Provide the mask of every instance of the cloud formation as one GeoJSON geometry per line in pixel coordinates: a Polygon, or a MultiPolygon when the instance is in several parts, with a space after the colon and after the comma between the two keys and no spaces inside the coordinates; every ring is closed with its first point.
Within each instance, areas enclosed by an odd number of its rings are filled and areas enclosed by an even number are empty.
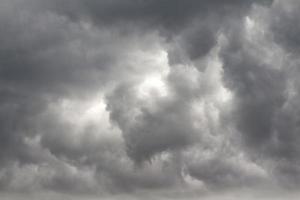
{"type": "Polygon", "coordinates": [[[219,198],[223,192],[230,198],[237,194],[242,194],[249,198],[249,190],[268,196],[271,191],[282,191],[282,198],[297,196],[300,180],[299,96],[300,92],[299,72],[299,33],[297,9],[300,5],[297,0],[278,1],[243,1],[231,0],[227,1],[129,0],[74,1],[2,0],[0,6],[0,199],[20,199],[19,193],[25,194],[24,198],[62,199],[66,198],[149,199],[188,198],[192,199],[200,195],[204,198],[219,198]],[[288,196],[285,191],[293,191],[288,196]]]}

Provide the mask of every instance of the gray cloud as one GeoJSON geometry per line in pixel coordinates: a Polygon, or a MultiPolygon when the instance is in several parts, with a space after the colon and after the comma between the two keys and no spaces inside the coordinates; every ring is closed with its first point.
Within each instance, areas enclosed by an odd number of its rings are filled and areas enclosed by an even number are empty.
{"type": "Polygon", "coordinates": [[[282,4],[277,0],[268,11],[261,8],[255,8],[251,16],[255,21],[253,25],[249,18],[245,25],[240,25],[235,29],[230,29],[239,34],[228,33],[228,45],[221,53],[224,63],[224,84],[234,93],[235,99],[235,105],[230,115],[229,120],[234,122],[237,129],[250,155],[256,159],[261,159],[273,167],[273,174],[279,185],[295,188],[299,180],[297,171],[298,155],[299,150],[297,146],[299,139],[296,133],[298,129],[297,121],[298,117],[296,104],[292,103],[298,98],[298,85],[295,77],[298,73],[295,66],[299,63],[293,54],[296,53],[296,40],[292,39],[290,33],[284,33],[286,29],[278,26],[285,26],[294,20],[293,15],[286,16],[281,12],[286,12],[287,7],[292,8],[294,4],[282,4]],[[288,45],[288,41],[293,41],[293,45],[288,45]],[[282,20],[288,20],[284,22],[277,23],[282,20]],[[258,29],[265,29],[262,32],[258,29]],[[293,178],[289,175],[293,173],[293,178]],[[266,14],[262,14],[265,10],[266,14]],[[260,20],[258,16],[262,17],[260,20]]]}
{"type": "Polygon", "coordinates": [[[243,188],[259,191],[258,187],[265,189],[264,193],[279,188],[286,192],[286,188],[297,190],[300,179],[299,158],[299,75],[297,11],[299,4],[296,0],[282,1],[182,1],[158,0],[46,1],[30,0],[26,2],[2,0],[0,5],[0,198],[18,199],[21,191],[27,197],[31,196],[47,198],[99,197],[111,199],[125,198],[162,199],[201,196],[209,198],[218,195],[221,190],[232,195],[243,188]]]}
{"type": "Polygon", "coordinates": [[[299,15],[296,11],[300,4],[296,1],[288,1],[288,2],[284,4],[280,1],[276,1],[272,7],[272,9],[270,12],[270,18],[271,23],[270,26],[274,35],[275,40],[282,46],[288,50],[290,52],[294,53],[298,53],[299,49],[299,37],[298,35],[299,31],[299,27],[297,23],[297,19],[299,19],[299,15]]]}

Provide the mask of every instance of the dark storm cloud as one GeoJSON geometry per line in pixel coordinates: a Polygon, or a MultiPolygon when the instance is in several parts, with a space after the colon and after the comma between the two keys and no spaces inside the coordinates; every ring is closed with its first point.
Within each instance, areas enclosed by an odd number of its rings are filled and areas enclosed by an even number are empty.
{"type": "Polygon", "coordinates": [[[186,53],[188,58],[193,60],[207,54],[215,44],[219,26],[228,18],[240,16],[244,14],[254,2],[270,5],[271,0],[261,1],[249,1],[227,0],[224,4],[217,0],[207,1],[203,1],[189,0],[185,1],[175,0],[165,0],[161,1],[157,0],[152,0],[148,1],[142,0],[127,0],[123,1],[117,0],[110,1],[106,0],[102,1],[88,1],[84,2],[78,1],[67,1],[55,1],[51,4],[46,4],[50,9],[64,16],[67,16],[76,21],[82,18],[90,19],[96,26],[113,26],[116,24],[126,32],[131,31],[125,26],[135,29],[146,31],[153,29],[158,29],[164,37],[166,37],[172,41],[173,37],[179,34],[182,39],[181,47],[186,53]],[[181,32],[183,29],[187,29],[188,31],[181,32]]]}
{"type": "Polygon", "coordinates": [[[157,194],[166,197],[174,197],[176,193],[188,195],[207,190],[230,189],[268,184],[282,185],[294,188],[300,182],[299,173],[299,91],[298,29],[297,25],[299,4],[296,0],[282,1],[246,1],[230,0],[226,1],[132,0],[71,1],[3,0],[0,5],[0,186],[2,191],[22,192],[51,191],[73,195],[90,194],[110,197],[112,193],[153,198],[157,194]]]}
{"type": "Polygon", "coordinates": [[[252,1],[243,2],[235,0],[230,0],[223,4],[216,0],[210,1],[200,1],[190,0],[184,1],[174,0],[176,1],[166,0],[162,1],[154,0],[147,1],[141,0],[136,0],[132,1],[128,0],[123,1],[119,0],[108,1],[107,0],[102,1],[88,1],[84,2],[78,1],[72,1],[71,7],[69,1],[57,2],[53,3],[54,10],[62,11],[62,14],[72,16],[80,17],[84,15],[93,19],[97,22],[109,23],[128,22],[135,22],[148,23],[156,25],[162,25],[168,27],[180,27],[197,15],[203,16],[210,15],[210,12],[223,11],[227,9],[239,8],[251,5],[252,1]],[[80,11],[82,12],[75,12],[80,11]]]}
{"type": "Polygon", "coordinates": [[[299,144],[299,111],[298,107],[300,87],[299,82],[299,61],[298,57],[299,51],[299,27],[296,21],[299,20],[299,14],[295,11],[300,5],[298,1],[289,1],[284,4],[278,0],[272,7],[270,14],[270,28],[272,31],[274,37],[274,41],[284,50],[287,58],[286,66],[284,69],[288,76],[287,92],[287,96],[285,104],[280,111],[280,113],[276,121],[276,128],[277,132],[276,137],[276,146],[272,149],[275,154],[275,156],[280,158],[285,161],[277,163],[278,167],[277,172],[279,175],[280,181],[285,185],[292,188],[297,188],[296,184],[299,184],[299,151],[300,153],[299,144]]]}
{"type": "Polygon", "coordinates": [[[254,11],[254,18],[255,14],[259,16],[263,11],[267,11],[267,17],[261,19],[258,23],[262,22],[265,33],[261,35],[257,35],[249,41],[247,38],[247,26],[231,28],[227,38],[229,41],[227,47],[223,49],[221,54],[224,64],[224,83],[235,95],[235,105],[231,114],[230,121],[234,123],[244,143],[247,150],[254,159],[261,159],[268,163],[269,161],[273,167],[273,175],[279,184],[292,188],[297,188],[296,184],[299,183],[299,180],[297,163],[299,162],[299,138],[297,134],[299,127],[298,107],[299,95],[299,85],[296,77],[299,75],[297,53],[297,26],[292,25],[297,18],[297,14],[293,13],[293,8],[297,6],[296,2],[291,1],[283,3],[277,0],[272,6],[270,10],[258,10],[254,11]],[[262,48],[257,46],[256,42],[260,41],[260,37],[264,38],[264,48],[271,49],[266,52],[262,48]],[[268,61],[268,52],[273,50],[272,59],[268,61]],[[285,28],[290,25],[290,29],[285,28]]]}
{"type": "Polygon", "coordinates": [[[232,31],[239,34],[231,33],[230,35],[228,47],[222,50],[222,57],[224,61],[224,79],[225,85],[231,89],[236,95],[236,104],[234,117],[237,121],[238,127],[245,136],[248,142],[256,146],[264,145],[271,137],[273,133],[273,128],[274,117],[285,101],[284,94],[286,82],[285,81],[285,74],[279,69],[275,69],[271,66],[267,66],[262,61],[263,58],[251,54],[251,52],[243,42],[244,38],[240,35],[242,31],[233,29],[232,31]]]}
{"type": "Polygon", "coordinates": [[[298,23],[297,23],[299,19],[299,14],[297,11],[300,5],[298,1],[290,0],[285,3],[278,1],[273,5],[270,15],[271,19],[271,28],[274,34],[274,37],[276,41],[290,52],[293,53],[298,53],[299,51],[300,41],[299,36],[300,28],[298,23]]]}

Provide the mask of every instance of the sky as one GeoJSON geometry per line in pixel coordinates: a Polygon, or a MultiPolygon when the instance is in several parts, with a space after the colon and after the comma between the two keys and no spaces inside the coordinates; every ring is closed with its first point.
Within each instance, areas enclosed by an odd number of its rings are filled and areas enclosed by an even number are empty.
{"type": "Polygon", "coordinates": [[[300,1],[295,0],[87,0],[0,0],[0,199],[7,200],[92,200],[99,199],[112,200],[143,199],[147,200],[190,199],[216,200],[257,199],[266,200],[299,199],[300,169],[300,1]]]}

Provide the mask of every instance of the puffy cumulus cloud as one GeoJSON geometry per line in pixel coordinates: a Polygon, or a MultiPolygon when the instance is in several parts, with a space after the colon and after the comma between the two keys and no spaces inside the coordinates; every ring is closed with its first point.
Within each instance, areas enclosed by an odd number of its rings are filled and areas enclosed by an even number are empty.
{"type": "Polygon", "coordinates": [[[0,199],[92,199],[96,198],[117,199],[195,199],[201,195],[205,199],[234,199],[238,197],[248,199],[273,197],[270,193],[275,190],[281,191],[277,198],[298,198],[296,191],[300,182],[299,121],[299,45],[297,21],[299,17],[297,10],[300,5],[297,0],[279,1],[242,1],[230,0],[226,1],[128,0],[75,1],[1,0],[0,6],[0,199]]]}

